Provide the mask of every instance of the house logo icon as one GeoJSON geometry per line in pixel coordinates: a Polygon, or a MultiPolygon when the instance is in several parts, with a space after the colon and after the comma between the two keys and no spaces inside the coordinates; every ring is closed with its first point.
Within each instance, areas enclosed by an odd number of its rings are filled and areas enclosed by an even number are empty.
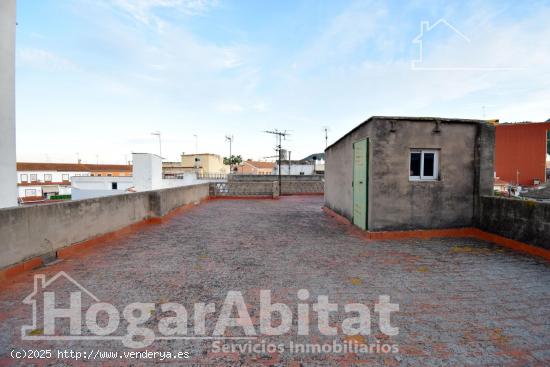
{"type": "Polygon", "coordinates": [[[24,325],[21,329],[21,338],[24,340],[67,340],[82,339],[81,335],[81,302],[82,294],[89,296],[94,302],[101,302],[98,298],[65,272],[61,270],[47,281],[44,274],[36,274],[34,277],[34,287],[33,292],[26,297],[22,302],[32,306],[32,325],[24,325]],[[55,296],[54,292],[48,291],[48,287],[60,279],[64,279],[73,285],[76,291],[70,293],[70,300],[71,306],[66,309],[61,309],[55,308],[55,296]],[[62,317],[69,318],[70,322],[71,335],[65,336],[55,335],[55,318],[60,318],[62,317]],[[38,325],[39,316],[38,311],[39,308],[44,310],[43,325],[38,325]]]}
{"type": "Polygon", "coordinates": [[[411,70],[453,70],[458,69],[454,67],[450,68],[446,67],[430,67],[424,66],[424,38],[427,34],[433,30],[438,27],[445,27],[452,33],[457,37],[467,43],[471,42],[469,38],[461,32],[455,27],[444,19],[442,18],[431,24],[429,21],[420,21],[420,32],[412,41],[412,43],[418,46],[419,58],[411,61],[411,70]]]}
{"type": "Polygon", "coordinates": [[[490,58],[468,57],[470,54],[474,55],[477,49],[484,48],[483,39],[478,39],[476,43],[444,18],[440,18],[439,20],[432,22],[424,20],[420,22],[420,32],[412,39],[412,43],[415,47],[417,52],[418,58],[411,60],[411,71],[492,71],[517,70],[521,70],[524,68],[502,66],[502,65],[487,64],[487,62],[494,63],[499,61],[490,58]],[[436,41],[429,37],[438,32],[445,32],[448,36],[442,41],[436,41]],[[432,59],[434,54],[429,52],[437,48],[437,46],[447,46],[439,49],[439,54],[434,56],[447,56],[443,59],[452,59],[446,61],[439,59],[432,59]]]}

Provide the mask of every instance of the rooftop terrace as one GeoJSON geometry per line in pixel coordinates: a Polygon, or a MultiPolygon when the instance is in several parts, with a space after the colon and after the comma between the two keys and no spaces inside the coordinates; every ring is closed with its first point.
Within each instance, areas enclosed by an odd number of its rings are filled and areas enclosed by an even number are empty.
{"type": "MultiPolygon", "coordinates": [[[[13,348],[70,349],[76,351],[103,350],[120,351],[125,348],[117,341],[50,341],[30,342],[21,340],[20,327],[31,323],[31,306],[21,302],[33,289],[33,275],[45,274],[48,279],[63,270],[102,301],[111,303],[121,310],[131,302],[177,302],[187,306],[197,302],[215,302],[218,310],[228,291],[237,290],[243,293],[255,328],[258,324],[258,294],[260,289],[271,289],[273,301],[296,306],[298,289],[308,289],[311,295],[308,302],[313,303],[318,295],[327,295],[334,304],[363,303],[372,308],[380,295],[389,295],[392,303],[400,304],[400,311],[392,313],[392,324],[400,329],[397,337],[381,334],[373,311],[371,335],[354,338],[358,343],[392,343],[399,346],[398,354],[324,353],[317,354],[283,353],[217,353],[212,351],[212,340],[157,340],[146,349],[152,351],[178,350],[190,352],[191,358],[184,362],[217,365],[289,365],[291,361],[298,365],[337,364],[362,365],[371,363],[393,365],[548,365],[550,361],[550,265],[543,260],[470,238],[451,238],[383,241],[365,240],[352,228],[336,221],[322,211],[322,196],[293,197],[271,200],[211,200],[154,225],[146,225],[123,237],[109,239],[62,261],[18,276],[4,283],[0,289],[0,364],[29,363],[11,359],[9,353],[13,348]]],[[[344,341],[343,335],[325,336],[313,325],[309,336],[297,336],[294,322],[292,332],[278,337],[258,337],[257,342],[295,343],[344,341]]],[[[69,282],[52,283],[54,292],[72,289],[69,282]]],[[[206,328],[212,330],[215,315],[207,315],[206,328]]],[[[242,336],[242,328],[234,328],[229,335],[242,336]]],[[[68,330],[68,323],[60,322],[61,332],[68,330]]],[[[151,316],[158,319],[158,306],[151,316]]]]}

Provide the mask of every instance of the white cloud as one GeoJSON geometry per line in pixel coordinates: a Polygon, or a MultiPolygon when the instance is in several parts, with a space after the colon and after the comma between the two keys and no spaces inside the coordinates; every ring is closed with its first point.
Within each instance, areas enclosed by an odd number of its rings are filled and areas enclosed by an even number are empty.
{"type": "Polygon", "coordinates": [[[17,53],[17,60],[18,66],[21,66],[33,68],[41,70],[56,72],[66,72],[78,70],[78,67],[70,60],[47,50],[36,48],[30,48],[26,47],[18,50],[17,53]]]}
{"type": "Polygon", "coordinates": [[[163,23],[154,13],[155,10],[159,8],[168,8],[179,12],[186,15],[194,15],[201,14],[214,7],[218,4],[216,0],[109,0],[117,7],[131,16],[138,21],[148,25],[154,23],[161,27],[163,23]]]}

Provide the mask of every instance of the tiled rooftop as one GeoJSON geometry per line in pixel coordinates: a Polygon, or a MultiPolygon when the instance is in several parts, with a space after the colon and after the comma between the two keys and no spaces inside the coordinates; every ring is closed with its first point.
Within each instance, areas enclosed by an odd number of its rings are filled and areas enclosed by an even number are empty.
{"type": "MultiPolygon", "coordinates": [[[[125,348],[117,341],[46,341],[31,343],[20,340],[20,327],[31,322],[30,306],[21,302],[33,289],[33,275],[43,273],[48,278],[63,270],[103,301],[112,303],[121,309],[131,302],[178,302],[187,306],[197,302],[213,302],[220,306],[229,290],[240,290],[246,299],[254,324],[258,324],[257,303],[259,289],[272,290],[272,301],[296,305],[298,289],[308,289],[313,300],[318,295],[329,295],[330,301],[341,305],[352,302],[363,303],[372,308],[379,295],[390,295],[392,303],[399,303],[401,309],[392,315],[392,325],[400,328],[397,336],[390,337],[380,333],[374,311],[372,321],[372,333],[358,342],[374,343],[378,340],[399,345],[398,354],[317,354],[263,353],[257,354],[213,353],[210,340],[155,341],[147,350],[179,350],[191,352],[191,358],[184,362],[205,365],[327,365],[411,365],[415,366],[466,365],[518,366],[550,364],[550,265],[545,261],[473,239],[466,238],[381,241],[368,241],[356,236],[349,226],[338,223],[322,211],[322,197],[284,197],[279,200],[212,200],[158,224],[146,226],[123,238],[113,239],[71,258],[17,277],[0,287],[0,365],[26,364],[30,361],[10,359],[11,348],[70,349],[83,351],[94,349],[120,351],[125,348]]],[[[342,342],[343,336],[323,336],[313,326],[310,336],[297,336],[293,325],[293,332],[283,336],[265,338],[276,343],[301,342],[331,343],[335,339],[342,342]]],[[[68,284],[55,284],[55,291],[63,290],[68,284]]],[[[127,361],[128,364],[147,365],[142,361],[127,361]]],[[[211,331],[213,321],[209,318],[206,324],[211,331]]],[[[61,330],[66,330],[69,324],[60,324],[61,330]]],[[[241,335],[238,327],[232,335],[241,335]]],[[[73,364],[66,360],[59,364],[73,364]]]]}

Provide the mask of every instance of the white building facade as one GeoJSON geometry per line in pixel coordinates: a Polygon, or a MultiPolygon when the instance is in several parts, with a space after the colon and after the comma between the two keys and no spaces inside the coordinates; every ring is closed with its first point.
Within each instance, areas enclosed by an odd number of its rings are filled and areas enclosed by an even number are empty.
{"type": "Polygon", "coordinates": [[[24,203],[43,201],[61,196],[65,196],[72,195],[71,184],[71,180],[76,177],[90,177],[107,178],[120,176],[125,177],[131,176],[132,172],[132,167],[128,165],[108,165],[57,163],[43,163],[19,162],[17,165],[17,186],[19,202],[24,203]]]}
{"type": "Polygon", "coordinates": [[[5,207],[17,206],[16,163],[15,109],[15,40],[16,18],[16,0],[1,0],[0,3],[0,208],[5,207]]]}

